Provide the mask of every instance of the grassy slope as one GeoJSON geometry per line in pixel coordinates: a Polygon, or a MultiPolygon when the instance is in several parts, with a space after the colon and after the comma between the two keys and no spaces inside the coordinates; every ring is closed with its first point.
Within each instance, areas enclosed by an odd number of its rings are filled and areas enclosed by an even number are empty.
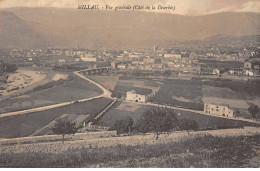
{"type": "Polygon", "coordinates": [[[103,148],[87,148],[83,147],[78,149],[70,149],[64,152],[56,153],[35,153],[31,152],[15,153],[2,153],[0,156],[0,166],[5,167],[259,167],[259,163],[253,164],[249,164],[249,160],[257,157],[256,146],[259,148],[260,144],[260,136],[258,135],[231,137],[220,138],[209,135],[204,135],[202,136],[188,137],[179,141],[175,142],[162,143],[150,145],[144,144],[143,145],[131,146],[118,145],[113,147],[103,148]]]}

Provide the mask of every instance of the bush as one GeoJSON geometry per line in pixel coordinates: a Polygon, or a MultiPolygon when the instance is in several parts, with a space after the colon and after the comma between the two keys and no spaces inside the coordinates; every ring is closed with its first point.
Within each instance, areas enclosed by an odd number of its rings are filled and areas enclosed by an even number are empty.
{"type": "Polygon", "coordinates": [[[117,131],[117,135],[125,133],[128,133],[126,132],[130,133],[132,129],[133,125],[133,123],[134,123],[132,118],[128,116],[129,117],[126,117],[120,120],[116,121],[112,129],[117,131]]]}
{"type": "Polygon", "coordinates": [[[253,104],[251,104],[251,105],[248,109],[249,113],[251,114],[252,118],[256,118],[256,116],[259,111],[259,107],[257,105],[253,104]]]}

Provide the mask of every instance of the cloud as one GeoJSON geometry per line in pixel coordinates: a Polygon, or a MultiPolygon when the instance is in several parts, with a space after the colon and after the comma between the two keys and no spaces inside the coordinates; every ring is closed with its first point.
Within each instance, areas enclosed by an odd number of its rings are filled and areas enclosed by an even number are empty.
{"type": "Polygon", "coordinates": [[[231,11],[244,12],[260,12],[260,0],[0,0],[0,8],[24,7],[45,7],[68,8],[77,8],[78,4],[87,4],[103,6],[108,5],[114,6],[123,5],[156,5],[171,6],[171,5],[176,7],[175,11],[169,10],[154,10],[154,12],[166,12],[179,14],[186,15],[201,15],[214,13],[231,11]]]}

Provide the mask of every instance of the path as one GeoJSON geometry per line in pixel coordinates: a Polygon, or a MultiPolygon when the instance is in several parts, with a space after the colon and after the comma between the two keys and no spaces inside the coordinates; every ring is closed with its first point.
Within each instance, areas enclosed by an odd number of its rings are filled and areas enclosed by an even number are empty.
{"type": "Polygon", "coordinates": [[[102,93],[103,97],[105,97],[110,98],[112,93],[107,89],[98,83],[88,78],[81,74],[79,74],[80,72],[89,71],[89,69],[85,69],[87,70],[82,70],[74,72],[73,73],[83,79],[88,81],[92,83],[98,87],[103,91],[103,95],[102,93]]]}

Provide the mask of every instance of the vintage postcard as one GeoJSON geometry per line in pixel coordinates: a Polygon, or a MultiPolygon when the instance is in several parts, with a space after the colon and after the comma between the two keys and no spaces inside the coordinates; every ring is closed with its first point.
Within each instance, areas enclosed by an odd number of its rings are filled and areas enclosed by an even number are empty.
{"type": "Polygon", "coordinates": [[[217,168],[260,168],[260,0],[254,0],[45,0],[0,0],[0,168],[7,168],[217,168]]]}

